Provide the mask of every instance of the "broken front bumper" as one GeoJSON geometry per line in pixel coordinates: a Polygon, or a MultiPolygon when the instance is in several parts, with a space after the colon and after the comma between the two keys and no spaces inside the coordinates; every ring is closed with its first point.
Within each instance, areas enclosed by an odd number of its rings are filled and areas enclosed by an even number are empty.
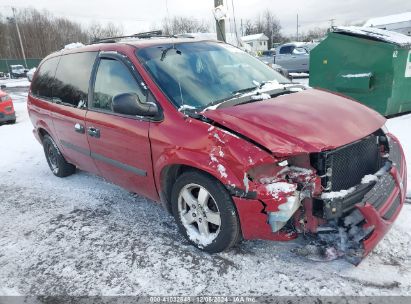
{"type": "MultiPolygon", "coordinates": [[[[311,222],[307,224],[317,227],[328,226],[331,222],[336,229],[334,237],[344,234],[347,239],[337,241],[342,244],[336,246],[339,251],[345,246],[350,250],[346,252],[354,253],[354,257],[350,261],[357,265],[361,260],[357,256],[365,257],[376,245],[388,231],[397,217],[405,201],[407,183],[406,178],[407,174],[404,153],[398,141],[394,136],[390,135],[390,160],[392,164],[391,169],[370,186],[362,189],[362,193],[355,192],[340,202],[338,216],[330,217],[323,215],[322,218],[314,216],[315,210],[306,208],[305,212],[310,212],[311,222]]],[[[268,221],[268,212],[278,209],[278,202],[259,199],[249,199],[237,197],[233,197],[239,216],[244,239],[257,239],[286,241],[297,238],[297,232],[284,229],[272,233],[272,227],[268,221]]],[[[304,206],[313,205],[313,199],[310,204],[304,204],[304,206]]],[[[333,239],[332,234],[328,234],[329,239],[333,239]]],[[[298,210],[293,217],[299,216],[298,210]]]]}

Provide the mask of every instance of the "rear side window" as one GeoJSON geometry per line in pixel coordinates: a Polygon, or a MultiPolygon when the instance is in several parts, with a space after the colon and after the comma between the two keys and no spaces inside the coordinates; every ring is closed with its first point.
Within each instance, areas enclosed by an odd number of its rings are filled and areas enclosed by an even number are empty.
{"type": "Polygon", "coordinates": [[[111,105],[113,97],[119,94],[126,93],[136,93],[142,102],[146,102],[146,96],[129,70],[122,62],[113,59],[103,58],[100,61],[97,72],[94,88],[94,95],[92,107],[104,110],[111,111],[111,105]]]}
{"type": "Polygon", "coordinates": [[[50,99],[51,101],[52,95],[52,88],[54,84],[54,78],[56,70],[57,65],[60,57],[55,57],[49,59],[42,63],[42,64],[37,72],[36,76],[33,80],[31,86],[31,91],[34,96],[40,97],[46,99],[50,99]]]}
{"type": "Polygon", "coordinates": [[[80,108],[87,104],[89,84],[90,77],[97,53],[95,52],[85,52],[83,53],[78,53],[65,55],[61,56],[60,62],[59,62],[55,77],[55,87],[53,91],[53,101],[67,105],[80,108]]]}

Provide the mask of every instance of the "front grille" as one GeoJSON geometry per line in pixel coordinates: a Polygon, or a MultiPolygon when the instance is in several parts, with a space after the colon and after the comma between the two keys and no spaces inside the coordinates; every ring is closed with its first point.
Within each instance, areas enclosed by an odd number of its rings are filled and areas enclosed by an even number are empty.
{"type": "Polygon", "coordinates": [[[317,153],[311,156],[312,165],[318,170],[319,175],[323,176],[322,181],[323,187],[330,191],[339,191],[344,189],[348,189],[359,184],[365,175],[377,173],[381,165],[381,159],[376,135],[371,135],[358,141],[333,150],[317,153]]]}
{"type": "Polygon", "coordinates": [[[386,220],[390,220],[396,212],[399,207],[401,202],[400,197],[401,196],[397,196],[392,204],[385,214],[384,213],[383,218],[386,220]]]}
{"type": "Polygon", "coordinates": [[[378,181],[368,193],[363,197],[362,203],[369,203],[373,205],[375,209],[379,210],[384,204],[387,200],[390,195],[394,190],[396,186],[395,181],[391,174],[387,173],[380,177],[378,181]]]}
{"type": "Polygon", "coordinates": [[[394,166],[401,172],[402,166],[401,168],[402,162],[402,158],[399,144],[396,142],[392,140],[390,142],[390,160],[392,161],[394,166]]]}

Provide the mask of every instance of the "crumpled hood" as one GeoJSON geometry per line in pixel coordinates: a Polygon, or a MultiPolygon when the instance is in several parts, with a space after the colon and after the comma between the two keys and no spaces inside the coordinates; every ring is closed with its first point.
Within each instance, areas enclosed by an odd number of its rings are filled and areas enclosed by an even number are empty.
{"type": "Polygon", "coordinates": [[[293,154],[318,152],[335,148],[358,140],[372,133],[381,127],[385,122],[385,118],[373,110],[359,103],[344,97],[324,91],[315,89],[311,89],[300,92],[285,95],[262,101],[225,108],[207,111],[203,115],[222,125],[253,140],[270,150],[277,156],[284,156],[293,154]]]}

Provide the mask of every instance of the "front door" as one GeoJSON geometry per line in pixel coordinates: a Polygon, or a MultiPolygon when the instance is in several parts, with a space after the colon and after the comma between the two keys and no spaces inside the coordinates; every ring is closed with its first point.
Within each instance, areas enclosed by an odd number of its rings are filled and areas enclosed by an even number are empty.
{"type": "Polygon", "coordinates": [[[131,68],[131,64],[121,56],[116,55],[112,53],[108,54],[101,53],[95,76],[92,98],[89,102],[89,110],[86,116],[86,130],[92,157],[103,177],[133,192],[139,193],[156,200],[157,194],[153,176],[149,132],[150,120],[140,117],[117,114],[112,111],[111,104],[112,98],[118,94],[125,93],[136,93],[142,101],[146,100],[147,93],[145,88],[139,86],[142,82],[139,75],[131,68]]]}

